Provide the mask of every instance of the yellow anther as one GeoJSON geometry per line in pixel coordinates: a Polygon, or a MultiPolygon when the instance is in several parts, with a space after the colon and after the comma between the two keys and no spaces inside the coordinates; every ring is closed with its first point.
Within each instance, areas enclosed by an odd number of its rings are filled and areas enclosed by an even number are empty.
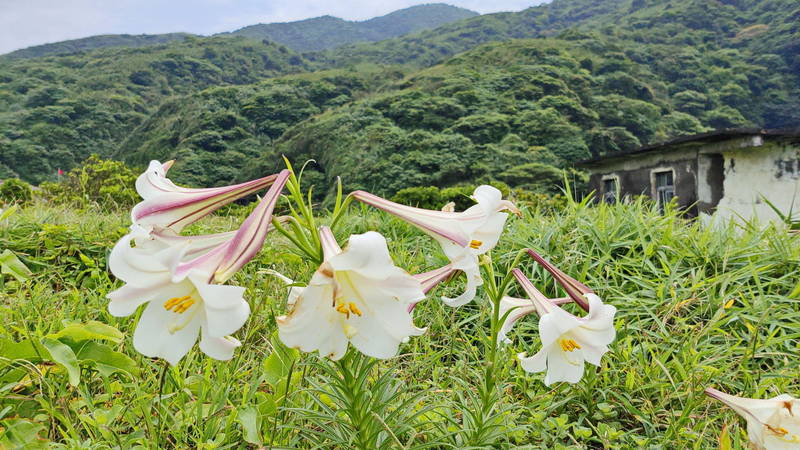
{"type": "Polygon", "coordinates": [[[571,339],[560,339],[559,343],[563,351],[567,352],[571,352],[577,349],[581,349],[581,347],[575,340],[571,339]]]}
{"type": "Polygon", "coordinates": [[[471,248],[475,249],[479,249],[482,244],[483,244],[482,241],[478,240],[471,240],[470,245],[471,248]]]}
{"type": "Polygon", "coordinates": [[[179,314],[184,312],[188,310],[195,302],[194,298],[190,296],[185,296],[181,297],[177,297],[169,299],[168,301],[164,303],[164,308],[168,311],[172,311],[179,314]]]}
{"type": "Polygon", "coordinates": [[[342,304],[338,304],[340,305],[336,306],[335,310],[340,313],[345,315],[348,320],[350,316],[350,311],[347,306],[348,305],[342,304]]]}
{"type": "Polygon", "coordinates": [[[362,316],[362,313],[354,303],[350,302],[348,305],[349,307],[349,311],[358,316],[362,316]]]}

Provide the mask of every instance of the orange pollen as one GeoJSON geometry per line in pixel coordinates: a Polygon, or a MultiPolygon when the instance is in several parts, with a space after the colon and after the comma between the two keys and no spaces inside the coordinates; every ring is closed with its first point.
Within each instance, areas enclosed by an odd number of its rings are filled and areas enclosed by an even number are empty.
{"type": "Polygon", "coordinates": [[[348,320],[349,320],[351,311],[349,310],[347,305],[344,304],[340,304],[334,309],[338,312],[345,315],[348,320]]]}
{"type": "Polygon", "coordinates": [[[482,244],[483,244],[482,241],[478,240],[471,240],[470,245],[471,248],[475,249],[479,249],[482,244]]]}
{"type": "Polygon", "coordinates": [[[350,302],[348,305],[349,309],[349,311],[358,316],[362,316],[362,313],[355,304],[355,303],[350,302]]]}
{"type": "Polygon", "coordinates": [[[168,311],[172,311],[179,314],[186,312],[195,302],[194,298],[190,296],[185,296],[181,297],[175,297],[168,300],[163,304],[164,308],[168,311]]]}
{"type": "Polygon", "coordinates": [[[577,349],[581,349],[582,348],[575,340],[571,339],[561,339],[559,342],[560,345],[562,350],[566,352],[571,352],[577,349]]]}

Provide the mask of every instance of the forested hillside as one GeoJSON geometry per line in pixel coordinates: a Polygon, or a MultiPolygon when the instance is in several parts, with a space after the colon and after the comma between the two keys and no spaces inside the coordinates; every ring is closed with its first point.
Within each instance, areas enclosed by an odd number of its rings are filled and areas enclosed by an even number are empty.
{"type": "Polygon", "coordinates": [[[77,55],[26,59],[0,64],[0,178],[15,176],[37,183],[54,177],[57,170],[71,168],[92,153],[107,155],[113,154],[130,132],[146,120],[162,101],[174,95],[187,94],[211,86],[251,83],[261,79],[309,69],[302,58],[282,46],[239,38],[216,38],[206,39],[188,38],[180,43],[135,49],[105,49],[77,55]]]}
{"type": "Polygon", "coordinates": [[[114,35],[100,35],[33,46],[17,50],[1,56],[5,58],[30,58],[53,55],[61,55],[109,47],[142,47],[167,43],[178,40],[182,40],[191,35],[186,33],[165,33],[167,34],[139,35],[118,34],[114,35]]]}
{"type": "Polygon", "coordinates": [[[539,191],[552,191],[562,172],[577,160],[713,128],[748,126],[783,127],[800,125],[800,29],[800,5],[788,0],[743,0],[712,3],[706,0],[561,0],[520,12],[480,16],[405,37],[317,53],[296,54],[282,46],[243,38],[215,37],[140,49],[101,50],[84,54],[0,63],[0,177],[18,175],[34,183],[53,177],[56,168],[69,168],[93,152],[141,165],[151,158],[178,158],[183,162],[172,170],[179,181],[201,184],[227,183],[277,168],[281,153],[298,162],[315,158],[307,173],[323,196],[335,175],[343,176],[352,188],[363,187],[389,195],[405,187],[426,185],[449,186],[473,180],[497,180],[539,191]]]}
{"type": "Polygon", "coordinates": [[[422,30],[432,29],[442,25],[478,15],[476,12],[444,4],[433,4],[419,5],[396,11],[386,15],[363,21],[349,21],[330,16],[326,16],[293,22],[250,25],[229,34],[243,36],[254,39],[266,39],[283,44],[292,49],[301,52],[322,50],[359,42],[370,42],[383,40],[422,30]]]}

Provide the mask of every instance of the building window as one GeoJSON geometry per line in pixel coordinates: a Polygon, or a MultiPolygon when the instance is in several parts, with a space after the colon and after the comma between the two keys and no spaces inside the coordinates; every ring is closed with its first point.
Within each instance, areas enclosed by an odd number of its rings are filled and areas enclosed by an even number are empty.
{"type": "Polygon", "coordinates": [[[603,185],[603,189],[602,193],[603,197],[603,201],[610,204],[616,203],[618,199],[619,195],[619,183],[617,177],[607,177],[602,180],[603,185]]]}
{"type": "Polygon", "coordinates": [[[675,196],[674,179],[674,175],[672,170],[654,172],[655,189],[656,199],[660,210],[663,212],[665,207],[675,196]]]}

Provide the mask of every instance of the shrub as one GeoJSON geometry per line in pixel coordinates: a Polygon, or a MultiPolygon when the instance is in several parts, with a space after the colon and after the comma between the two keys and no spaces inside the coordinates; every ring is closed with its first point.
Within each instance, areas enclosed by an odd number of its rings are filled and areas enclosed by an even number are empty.
{"type": "Polygon", "coordinates": [[[73,169],[65,175],[61,181],[56,183],[48,182],[41,185],[42,190],[46,198],[55,203],[68,204],[84,207],[95,204],[105,207],[118,208],[128,208],[134,205],[138,200],[138,196],[133,187],[137,177],[136,173],[122,162],[103,159],[96,155],[91,155],[82,165],[73,169]]]}
{"type": "Polygon", "coordinates": [[[414,187],[402,189],[395,194],[392,199],[394,202],[427,209],[438,209],[448,202],[443,201],[440,189],[434,186],[428,186],[426,187],[414,187]]]}
{"type": "Polygon", "coordinates": [[[9,204],[14,203],[22,205],[32,202],[32,190],[29,184],[17,178],[8,178],[0,186],[0,202],[4,204],[9,204]]]}

